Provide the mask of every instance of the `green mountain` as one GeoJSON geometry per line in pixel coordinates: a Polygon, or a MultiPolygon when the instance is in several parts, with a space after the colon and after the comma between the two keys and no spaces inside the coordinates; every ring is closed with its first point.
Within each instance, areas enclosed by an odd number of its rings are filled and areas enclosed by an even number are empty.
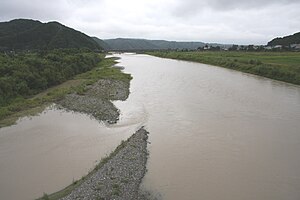
{"type": "Polygon", "coordinates": [[[90,37],[85,34],[63,25],[57,22],[53,22],[43,23],[39,21],[32,20],[26,19],[18,19],[7,22],[0,22],[0,50],[23,50],[46,49],[69,48],[88,48],[92,50],[97,50],[102,49],[101,46],[90,37]]]}
{"type": "Polygon", "coordinates": [[[106,49],[107,50],[154,50],[175,49],[197,49],[198,47],[202,47],[206,44],[205,43],[199,42],[178,42],[174,41],[156,40],[136,39],[118,38],[114,39],[102,40],[107,44],[106,49]]]}
{"type": "Polygon", "coordinates": [[[156,40],[152,40],[152,43],[157,46],[161,49],[197,49],[197,48],[205,46],[205,43],[201,42],[178,42],[174,41],[156,40]]]}
{"type": "Polygon", "coordinates": [[[269,42],[268,41],[268,46],[272,46],[279,45],[288,46],[292,44],[300,44],[300,32],[296,33],[295,34],[283,37],[279,37],[274,39],[269,42]]]}
{"type": "Polygon", "coordinates": [[[98,45],[99,45],[105,50],[109,50],[110,48],[110,47],[107,43],[100,39],[96,37],[92,37],[92,39],[98,43],[98,45]]]}
{"type": "Polygon", "coordinates": [[[105,43],[108,44],[109,48],[109,50],[143,50],[158,49],[158,47],[152,44],[150,41],[142,39],[130,39],[119,38],[115,39],[112,39],[104,40],[105,43]]]}

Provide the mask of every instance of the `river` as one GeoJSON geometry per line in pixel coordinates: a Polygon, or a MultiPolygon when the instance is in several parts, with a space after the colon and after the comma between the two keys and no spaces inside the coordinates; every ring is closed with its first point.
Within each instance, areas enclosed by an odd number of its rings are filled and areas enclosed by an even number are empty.
{"type": "Polygon", "coordinates": [[[0,199],[12,199],[17,196],[29,199],[45,192],[52,192],[70,183],[73,179],[83,175],[94,166],[95,161],[113,149],[121,140],[130,136],[139,126],[144,125],[150,133],[149,138],[150,143],[148,147],[150,154],[147,165],[148,171],[143,181],[143,187],[167,200],[181,199],[190,200],[206,199],[213,200],[282,200],[300,200],[300,87],[285,83],[218,67],[203,64],[159,58],[147,55],[129,54],[120,54],[119,65],[125,67],[125,71],[133,75],[128,101],[114,103],[121,111],[120,121],[115,125],[107,127],[82,114],[70,113],[50,109],[39,116],[21,120],[17,125],[0,129],[0,199]]]}

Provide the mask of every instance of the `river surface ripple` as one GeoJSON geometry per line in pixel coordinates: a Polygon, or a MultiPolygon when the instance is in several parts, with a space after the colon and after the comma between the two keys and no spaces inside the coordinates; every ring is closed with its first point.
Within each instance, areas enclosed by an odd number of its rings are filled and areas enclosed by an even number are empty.
{"type": "Polygon", "coordinates": [[[88,172],[100,158],[112,151],[122,140],[127,138],[144,124],[149,132],[149,147],[150,155],[147,165],[148,171],[143,181],[143,187],[155,193],[159,193],[163,199],[170,200],[178,199],[193,200],[203,199],[214,200],[300,200],[300,87],[223,68],[196,63],[158,58],[146,55],[128,54],[116,54],[121,58],[118,65],[125,67],[125,72],[131,73],[133,77],[128,100],[124,102],[118,101],[114,103],[121,111],[120,122],[111,126],[106,126],[83,114],[67,112],[50,108],[39,116],[21,119],[17,125],[0,129],[0,199],[10,200],[21,199],[28,200],[40,196],[45,192],[49,193],[59,190],[88,172]]]}
{"type": "Polygon", "coordinates": [[[272,80],[227,69],[203,64],[165,59],[144,55],[122,54],[119,66],[125,66],[125,71],[131,73],[134,77],[131,83],[131,95],[126,102],[117,103],[123,114],[123,121],[131,121],[142,120],[150,134],[150,157],[148,161],[148,172],[144,179],[143,186],[155,192],[159,192],[165,200],[171,200],[178,199],[193,200],[205,199],[210,200],[300,200],[300,87],[285,83],[272,80]]]}

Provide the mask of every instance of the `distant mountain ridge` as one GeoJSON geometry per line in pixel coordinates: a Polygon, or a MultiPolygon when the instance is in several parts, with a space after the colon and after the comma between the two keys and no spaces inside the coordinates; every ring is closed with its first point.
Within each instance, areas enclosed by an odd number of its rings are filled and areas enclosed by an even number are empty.
{"type": "Polygon", "coordinates": [[[274,46],[279,45],[288,46],[292,44],[300,44],[300,32],[296,33],[295,34],[283,37],[279,37],[274,39],[269,42],[268,41],[268,46],[274,46]]]}
{"type": "Polygon", "coordinates": [[[92,39],[98,43],[98,45],[99,45],[105,50],[109,50],[110,48],[110,46],[105,42],[103,40],[96,37],[92,37],[92,39]]]}
{"type": "MultiPolygon", "coordinates": [[[[119,50],[123,51],[128,50],[152,50],[181,49],[197,49],[198,47],[202,47],[206,44],[202,42],[178,42],[174,41],[158,40],[137,39],[121,38],[117,38],[115,39],[109,39],[103,40],[106,45],[106,50],[119,50]]],[[[100,44],[101,46],[101,43],[97,43],[100,44]]]]}
{"type": "Polygon", "coordinates": [[[17,19],[7,22],[0,22],[0,50],[25,50],[44,49],[67,48],[88,48],[92,50],[99,50],[103,48],[100,45],[90,37],[85,34],[56,22],[43,23],[39,21],[27,19],[17,19]]]}

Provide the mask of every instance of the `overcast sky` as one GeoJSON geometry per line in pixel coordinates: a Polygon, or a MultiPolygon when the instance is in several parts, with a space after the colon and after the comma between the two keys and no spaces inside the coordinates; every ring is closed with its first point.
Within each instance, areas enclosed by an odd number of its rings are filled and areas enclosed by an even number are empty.
{"type": "Polygon", "coordinates": [[[54,21],[58,21],[66,25],[81,31],[91,36],[96,36],[103,39],[122,37],[133,38],[160,39],[182,41],[199,41],[208,42],[244,44],[265,44],[274,37],[288,35],[300,31],[300,0],[45,0],[0,0],[0,21],[6,21],[17,18],[29,18],[39,20],[43,22],[54,21]]]}

